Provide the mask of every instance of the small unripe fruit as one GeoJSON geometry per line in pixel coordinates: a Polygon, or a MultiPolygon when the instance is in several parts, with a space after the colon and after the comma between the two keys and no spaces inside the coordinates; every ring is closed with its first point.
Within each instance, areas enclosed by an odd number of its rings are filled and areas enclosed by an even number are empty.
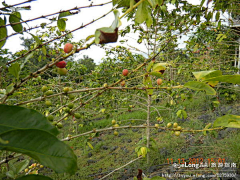
{"type": "Polygon", "coordinates": [[[125,81],[122,81],[121,84],[121,86],[125,86],[125,81]]]}
{"type": "Polygon", "coordinates": [[[118,132],[116,131],[114,131],[114,135],[117,136],[118,136],[118,132]]]}
{"type": "Polygon", "coordinates": [[[67,114],[68,113],[70,112],[70,108],[69,107],[65,107],[64,110],[67,114]]]}
{"type": "Polygon", "coordinates": [[[40,164],[40,168],[43,168],[45,166],[41,165],[40,164]]]}
{"type": "Polygon", "coordinates": [[[172,123],[168,123],[167,126],[167,128],[170,128],[172,125],[172,123]]]}
{"type": "Polygon", "coordinates": [[[54,116],[52,115],[48,115],[47,118],[49,121],[53,121],[54,120],[54,116]]]}
{"type": "Polygon", "coordinates": [[[57,123],[56,121],[53,121],[52,124],[53,125],[55,126],[57,123]]]}
{"type": "Polygon", "coordinates": [[[69,92],[69,87],[64,87],[63,90],[64,94],[65,93],[69,92]]]}
{"type": "Polygon", "coordinates": [[[65,68],[67,64],[65,61],[59,61],[61,62],[57,62],[56,65],[58,68],[65,68]]]}
{"type": "Polygon", "coordinates": [[[124,69],[122,73],[124,75],[122,76],[127,76],[128,74],[128,70],[126,69],[124,69]]]}
{"type": "Polygon", "coordinates": [[[48,100],[46,102],[45,100],[45,105],[50,106],[52,105],[52,102],[48,100]]]}
{"type": "Polygon", "coordinates": [[[173,133],[177,136],[178,136],[182,133],[180,131],[176,131],[173,133]]]}
{"type": "Polygon", "coordinates": [[[27,168],[23,171],[25,171],[26,174],[29,170],[27,168]]]}
{"type": "Polygon", "coordinates": [[[115,125],[116,124],[116,120],[112,120],[112,125],[115,125]]]}
{"type": "Polygon", "coordinates": [[[70,100],[71,98],[71,100],[75,98],[76,97],[72,94],[69,94],[68,96],[70,100]]]}
{"type": "Polygon", "coordinates": [[[159,124],[155,124],[155,127],[158,128],[159,128],[159,124]]]}
{"type": "Polygon", "coordinates": [[[182,129],[181,126],[177,126],[176,130],[180,131],[182,129]]]}
{"type": "Polygon", "coordinates": [[[49,91],[46,91],[45,95],[48,96],[53,94],[53,91],[51,90],[47,90],[49,91]]]}
{"type": "Polygon", "coordinates": [[[80,119],[81,115],[78,113],[74,113],[74,117],[77,119],[80,119]]]}
{"type": "Polygon", "coordinates": [[[167,91],[171,91],[172,89],[172,87],[167,87],[166,89],[167,91]]]}
{"type": "Polygon", "coordinates": [[[104,83],[103,87],[106,88],[108,87],[108,84],[106,83],[104,83]]]}
{"type": "Polygon", "coordinates": [[[57,126],[60,130],[63,126],[61,122],[60,121],[58,124],[57,122],[57,126]]]}
{"type": "Polygon", "coordinates": [[[175,128],[177,128],[178,124],[179,123],[174,123],[173,126],[175,128]]]}
{"type": "Polygon", "coordinates": [[[75,106],[74,105],[73,103],[70,103],[66,106],[69,106],[67,107],[71,109],[75,106]]]}
{"type": "Polygon", "coordinates": [[[117,124],[113,125],[113,127],[120,127],[118,126],[120,125],[117,124]]]}
{"type": "Polygon", "coordinates": [[[71,52],[73,48],[73,45],[70,43],[66,43],[64,47],[64,52],[67,53],[71,52]]]}
{"type": "Polygon", "coordinates": [[[67,69],[65,68],[58,68],[57,71],[59,75],[64,76],[67,74],[67,69]]]}
{"type": "Polygon", "coordinates": [[[46,92],[48,88],[47,86],[42,86],[41,90],[43,91],[41,92],[46,92]]]}
{"type": "Polygon", "coordinates": [[[162,79],[157,79],[157,84],[160,85],[162,84],[162,79]]]}

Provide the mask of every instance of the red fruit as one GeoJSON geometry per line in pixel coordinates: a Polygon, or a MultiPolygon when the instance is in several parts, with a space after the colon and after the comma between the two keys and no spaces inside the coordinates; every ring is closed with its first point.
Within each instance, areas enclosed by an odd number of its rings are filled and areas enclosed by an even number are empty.
{"type": "Polygon", "coordinates": [[[64,52],[67,53],[71,52],[73,48],[73,45],[70,43],[66,43],[64,47],[64,52]]]}
{"type": "Polygon", "coordinates": [[[157,84],[160,85],[162,84],[162,79],[157,79],[157,84]]]}
{"type": "Polygon", "coordinates": [[[56,62],[56,66],[60,68],[65,68],[67,63],[65,61],[61,61],[57,63],[56,62]]]}
{"type": "Polygon", "coordinates": [[[126,69],[124,69],[122,73],[124,75],[122,76],[127,76],[128,74],[128,70],[126,69]]]}

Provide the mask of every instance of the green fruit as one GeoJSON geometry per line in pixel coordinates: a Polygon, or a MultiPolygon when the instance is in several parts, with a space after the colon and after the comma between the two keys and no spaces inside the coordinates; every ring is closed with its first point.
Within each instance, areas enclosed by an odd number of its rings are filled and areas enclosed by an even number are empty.
{"type": "Polygon", "coordinates": [[[112,125],[115,125],[116,124],[116,120],[112,120],[112,125]]]}
{"type": "Polygon", "coordinates": [[[69,92],[69,87],[64,87],[63,90],[64,94],[65,93],[69,92]]]}
{"type": "Polygon", "coordinates": [[[66,106],[68,106],[68,108],[72,109],[74,107],[74,103],[70,103],[66,106]]]}
{"type": "Polygon", "coordinates": [[[172,87],[167,87],[166,89],[167,91],[171,91],[172,89],[172,87]]]}
{"type": "Polygon", "coordinates": [[[53,121],[52,124],[53,125],[55,126],[57,123],[56,121],[53,121]]]}
{"type": "Polygon", "coordinates": [[[172,125],[172,123],[168,123],[167,126],[167,128],[170,128],[172,125]]]}
{"type": "Polygon", "coordinates": [[[68,95],[69,99],[73,100],[75,97],[73,94],[70,94],[68,95]]]}
{"type": "Polygon", "coordinates": [[[113,127],[120,127],[118,126],[120,125],[117,124],[113,125],[113,127]]]}
{"type": "Polygon", "coordinates": [[[45,95],[48,96],[53,94],[53,91],[51,90],[47,90],[49,91],[46,91],[45,95]]]}
{"type": "Polygon", "coordinates": [[[48,115],[47,118],[49,121],[53,121],[54,120],[54,116],[52,115],[48,115]]]}
{"type": "Polygon", "coordinates": [[[41,90],[43,91],[41,92],[46,92],[48,88],[47,86],[42,86],[41,90]]]}
{"type": "Polygon", "coordinates": [[[175,128],[177,128],[178,124],[179,123],[174,123],[173,126],[175,128]]]}
{"type": "Polygon", "coordinates": [[[61,129],[63,126],[61,122],[60,122],[56,124],[59,129],[61,129]]]}
{"type": "Polygon", "coordinates": [[[69,107],[65,107],[64,110],[67,114],[68,113],[70,112],[70,108],[69,107]]]}
{"type": "Polygon", "coordinates": [[[114,131],[114,135],[117,136],[118,136],[118,132],[116,131],[114,131]]]}
{"type": "Polygon", "coordinates": [[[45,100],[45,105],[50,106],[52,105],[52,102],[48,100],[46,102],[45,100]]]}
{"type": "Polygon", "coordinates": [[[58,68],[57,71],[59,75],[64,76],[67,74],[67,69],[65,68],[58,68]]]}
{"type": "Polygon", "coordinates": [[[74,117],[77,119],[80,119],[81,115],[78,113],[74,113],[74,117]]]}
{"type": "Polygon", "coordinates": [[[181,126],[177,126],[176,130],[180,131],[182,129],[181,126]]]}
{"type": "Polygon", "coordinates": [[[178,136],[182,133],[180,131],[176,131],[173,133],[177,136],[178,136]]]}

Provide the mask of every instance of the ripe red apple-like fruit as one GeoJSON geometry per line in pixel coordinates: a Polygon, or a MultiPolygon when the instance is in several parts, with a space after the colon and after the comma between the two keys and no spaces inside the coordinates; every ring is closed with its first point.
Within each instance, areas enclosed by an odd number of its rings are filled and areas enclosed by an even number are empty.
{"type": "Polygon", "coordinates": [[[162,79],[157,79],[157,84],[160,85],[162,84],[162,79]]]}
{"type": "Polygon", "coordinates": [[[61,68],[65,68],[67,63],[64,61],[59,61],[61,62],[57,62],[56,65],[57,67],[61,68]]]}
{"type": "Polygon", "coordinates": [[[124,75],[122,76],[127,76],[128,74],[128,70],[126,69],[124,69],[122,73],[124,75]]]}
{"type": "Polygon", "coordinates": [[[64,52],[67,53],[71,52],[73,48],[73,45],[70,43],[66,43],[64,47],[64,52]]]}

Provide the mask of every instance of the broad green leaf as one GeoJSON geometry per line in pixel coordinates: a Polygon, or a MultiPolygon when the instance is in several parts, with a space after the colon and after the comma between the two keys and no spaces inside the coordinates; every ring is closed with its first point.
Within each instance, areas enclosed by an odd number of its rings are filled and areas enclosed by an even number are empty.
{"type": "Polygon", "coordinates": [[[161,6],[162,5],[164,0],[157,0],[156,2],[157,4],[155,5],[161,6]]]}
{"type": "Polygon", "coordinates": [[[236,84],[240,84],[240,75],[224,75],[220,76],[211,78],[205,79],[205,81],[216,81],[230,83],[236,84]]]}
{"type": "Polygon", "coordinates": [[[37,160],[39,163],[52,169],[58,173],[62,173],[66,172],[72,174],[76,171],[77,167],[77,159],[71,148],[63,142],[59,140],[53,135],[46,131],[37,129],[19,129],[17,130],[12,130],[1,134],[0,136],[3,140],[7,140],[10,142],[7,144],[0,144],[0,150],[7,150],[11,151],[25,154],[37,160]]]}
{"type": "Polygon", "coordinates": [[[205,1],[206,0],[202,0],[200,6],[204,6],[203,5],[205,1]]]}
{"type": "Polygon", "coordinates": [[[225,115],[223,116],[218,118],[214,121],[213,126],[214,127],[225,127],[240,128],[240,116],[234,115],[225,115]]]}
{"type": "Polygon", "coordinates": [[[46,48],[45,46],[42,46],[42,51],[45,56],[46,56],[47,53],[46,48]]]}
{"type": "Polygon", "coordinates": [[[155,65],[154,63],[153,70],[154,72],[158,72],[166,69],[166,65],[167,67],[168,63],[156,63],[155,65]]]}
{"type": "Polygon", "coordinates": [[[146,69],[148,73],[150,71],[153,66],[154,62],[155,61],[151,61],[148,65],[146,69]]]}
{"type": "Polygon", "coordinates": [[[184,119],[188,118],[187,117],[187,114],[185,110],[182,110],[182,114],[184,119]]]}
{"type": "Polygon", "coordinates": [[[8,69],[9,73],[14,76],[14,77],[18,79],[19,78],[20,68],[20,64],[17,62],[16,62],[12,64],[11,65],[8,69]]]}
{"type": "Polygon", "coordinates": [[[139,23],[140,24],[144,22],[144,20],[145,22],[148,16],[148,10],[147,3],[145,1],[143,2],[137,7],[137,11],[135,17],[135,22],[139,23]]]}
{"type": "Polygon", "coordinates": [[[115,10],[113,11],[115,18],[115,19],[112,24],[111,27],[113,29],[120,27],[122,23],[121,22],[119,16],[120,15],[119,11],[115,10]]]}
{"type": "Polygon", "coordinates": [[[33,57],[34,52],[33,52],[29,54],[28,54],[23,63],[21,63],[20,68],[21,69],[23,69],[24,66],[31,57],[33,57]]]}
{"type": "Polygon", "coordinates": [[[8,141],[4,141],[1,137],[0,139],[0,143],[4,144],[8,144],[9,142],[8,141]]]}
{"type": "MultiPolygon", "coordinates": [[[[145,77],[147,76],[145,76],[143,79],[143,83],[146,87],[150,88],[154,87],[152,85],[152,82],[150,76],[145,77]]],[[[153,93],[153,89],[147,89],[147,93],[148,95],[152,95],[153,93]]]]}
{"type": "MultiPolygon", "coordinates": [[[[0,27],[0,40],[1,40],[7,37],[7,28],[5,27],[0,27]]],[[[1,49],[4,45],[6,41],[6,39],[2,41],[0,41],[0,47],[1,49]]],[[[0,26],[5,25],[5,24],[4,20],[0,17],[0,26]]]]}
{"type": "Polygon", "coordinates": [[[178,116],[176,117],[182,118],[182,110],[178,110],[176,114],[178,116]]]}
{"type": "Polygon", "coordinates": [[[16,174],[17,174],[23,171],[29,164],[29,160],[26,159],[15,163],[14,164],[14,165],[16,169],[16,174]]]}
{"type": "Polygon", "coordinates": [[[15,175],[13,171],[11,170],[7,172],[6,171],[6,175],[11,178],[15,179],[15,175]]]}
{"type": "Polygon", "coordinates": [[[65,31],[66,27],[66,23],[64,19],[58,19],[57,24],[59,30],[61,31],[65,31]]]}
{"type": "Polygon", "coordinates": [[[41,40],[36,36],[30,33],[34,39],[37,43],[37,45],[41,44],[41,40]]]}
{"type": "Polygon", "coordinates": [[[199,91],[203,90],[205,91],[207,95],[216,95],[216,92],[213,88],[206,84],[202,82],[192,81],[186,83],[185,82],[184,87],[188,87],[187,88],[199,91]]]}
{"type": "Polygon", "coordinates": [[[193,74],[198,81],[201,79],[212,78],[212,77],[221,76],[222,74],[223,73],[219,70],[214,70],[210,71],[205,71],[193,72],[193,74]]]}
{"type": "Polygon", "coordinates": [[[7,93],[11,92],[14,88],[14,84],[12,82],[11,84],[7,86],[6,90],[6,94],[7,93]]]}
{"type": "Polygon", "coordinates": [[[28,176],[24,176],[16,179],[17,180],[53,180],[49,177],[40,175],[26,175],[28,176]]]}
{"type": "MultiPolygon", "coordinates": [[[[18,12],[12,12],[14,13],[10,14],[9,21],[11,23],[15,23],[20,22],[21,18],[21,14],[18,12]]],[[[21,32],[23,29],[23,27],[21,23],[20,24],[12,25],[11,26],[15,32],[21,32]]]]}
{"type": "Polygon", "coordinates": [[[10,106],[1,104],[0,107],[0,120],[1,118],[0,125],[0,134],[4,133],[11,130],[18,129],[30,129],[28,128],[35,129],[41,129],[50,133],[54,135],[58,135],[58,130],[53,126],[48,121],[45,116],[38,112],[37,111],[25,108],[16,106],[10,106]]]}
{"type": "Polygon", "coordinates": [[[150,72],[149,74],[154,76],[157,77],[162,77],[163,76],[162,73],[158,72],[150,72]]]}
{"type": "Polygon", "coordinates": [[[206,135],[207,128],[208,129],[211,127],[212,123],[208,123],[205,127],[203,133],[203,135],[207,136],[206,135]]]}
{"type": "Polygon", "coordinates": [[[60,19],[60,18],[72,15],[73,14],[69,11],[65,11],[67,12],[62,12],[59,14],[58,19],[60,19]]]}
{"type": "Polygon", "coordinates": [[[117,8],[122,7],[129,7],[129,0],[113,0],[112,3],[113,1],[113,5],[114,7],[117,3],[118,4],[117,8]]]}
{"type": "Polygon", "coordinates": [[[148,0],[149,4],[153,7],[151,8],[155,8],[157,3],[156,0],[148,0]]]}
{"type": "Polygon", "coordinates": [[[149,7],[146,21],[146,25],[149,27],[153,24],[153,20],[151,15],[151,11],[149,10],[151,10],[149,7]]]}

